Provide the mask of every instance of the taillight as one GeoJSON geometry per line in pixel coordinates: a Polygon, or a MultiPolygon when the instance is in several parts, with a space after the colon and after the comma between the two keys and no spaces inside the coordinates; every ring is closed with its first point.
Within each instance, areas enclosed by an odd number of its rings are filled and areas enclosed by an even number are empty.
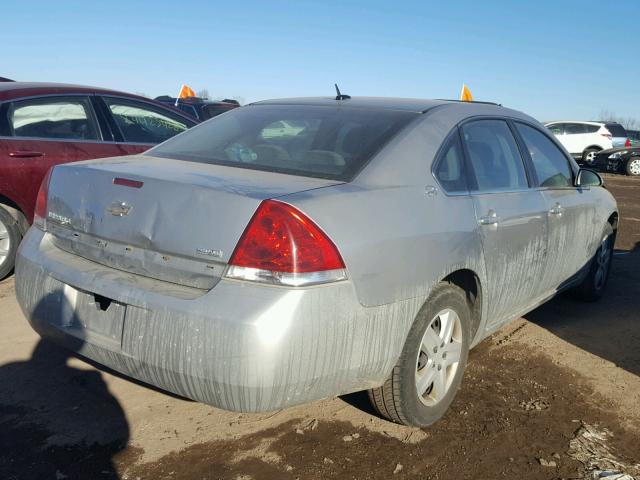
{"type": "Polygon", "coordinates": [[[294,207],[285,203],[273,200],[264,200],[254,214],[241,237],[230,259],[226,275],[230,278],[293,286],[302,286],[340,280],[344,280],[346,276],[345,266],[336,246],[326,234],[310,219],[294,207]]]}
{"type": "Polygon", "coordinates": [[[610,140],[612,139],[612,135],[609,133],[601,133],[601,136],[605,137],[610,140]]]}
{"type": "Polygon", "coordinates": [[[629,138],[627,138],[627,139],[624,146],[627,148],[631,147],[632,146],[631,142],[629,138]]]}
{"type": "Polygon", "coordinates": [[[50,167],[41,184],[37,195],[33,224],[42,230],[46,232],[46,224],[49,184],[53,167],[50,167]]]}

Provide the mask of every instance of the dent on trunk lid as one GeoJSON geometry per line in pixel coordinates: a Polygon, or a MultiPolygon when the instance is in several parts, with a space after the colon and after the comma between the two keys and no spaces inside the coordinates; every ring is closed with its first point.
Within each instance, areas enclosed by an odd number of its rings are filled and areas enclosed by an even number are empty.
{"type": "Polygon", "coordinates": [[[201,289],[210,289],[217,283],[240,236],[261,201],[292,193],[336,184],[340,182],[249,170],[142,156],[129,159],[105,160],[60,166],[54,171],[49,191],[49,230],[55,236],[54,244],[59,248],[107,266],[146,276],[201,289]],[[145,182],[141,189],[112,184],[115,176],[145,182]],[[117,208],[110,214],[113,205],[127,208],[117,208]]]}

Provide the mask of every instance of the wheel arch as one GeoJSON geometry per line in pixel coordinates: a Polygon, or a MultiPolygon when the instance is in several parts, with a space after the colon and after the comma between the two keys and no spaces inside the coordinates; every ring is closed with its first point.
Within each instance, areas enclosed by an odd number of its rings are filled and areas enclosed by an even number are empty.
{"type": "Polygon", "coordinates": [[[616,210],[608,217],[607,221],[611,226],[613,228],[614,242],[617,235],[617,234],[619,218],[619,214],[616,210]]]}
{"type": "Polygon", "coordinates": [[[479,276],[471,269],[464,268],[455,271],[447,275],[442,281],[450,283],[459,287],[465,292],[467,301],[471,314],[472,319],[471,330],[471,339],[474,339],[480,327],[482,316],[482,287],[479,276]]]}
{"type": "Polygon", "coordinates": [[[602,146],[598,145],[592,145],[585,147],[582,152],[584,154],[586,151],[591,150],[596,150],[600,151],[604,149],[602,146]]]}

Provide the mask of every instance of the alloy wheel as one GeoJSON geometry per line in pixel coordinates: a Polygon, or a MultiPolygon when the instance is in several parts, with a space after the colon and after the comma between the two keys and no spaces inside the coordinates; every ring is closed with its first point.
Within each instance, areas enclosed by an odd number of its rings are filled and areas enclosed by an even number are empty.
{"type": "Polygon", "coordinates": [[[629,162],[629,164],[628,169],[632,176],[633,175],[640,175],[640,159],[634,159],[629,162]]]}
{"type": "Polygon", "coordinates": [[[428,406],[434,406],[444,398],[450,388],[457,371],[462,351],[462,327],[460,319],[457,313],[449,308],[438,313],[430,322],[423,336],[417,358],[416,363],[415,384],[417,393],[422,403],[428,406]]]}

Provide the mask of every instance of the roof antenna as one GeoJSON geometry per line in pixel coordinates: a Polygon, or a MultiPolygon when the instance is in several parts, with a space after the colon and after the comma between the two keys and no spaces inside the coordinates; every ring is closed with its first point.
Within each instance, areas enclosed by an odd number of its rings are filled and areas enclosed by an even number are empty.
{"type": "Polygon", "coordinates": [[[337,101],[343,100],[347,100],[351,98],[351,96],[341,94],[340,90],[337,84],[337,83],[333,85],[335,85],[336,92],[337,96],[336,94],[335,100],[339,100],[337,101]]]}

